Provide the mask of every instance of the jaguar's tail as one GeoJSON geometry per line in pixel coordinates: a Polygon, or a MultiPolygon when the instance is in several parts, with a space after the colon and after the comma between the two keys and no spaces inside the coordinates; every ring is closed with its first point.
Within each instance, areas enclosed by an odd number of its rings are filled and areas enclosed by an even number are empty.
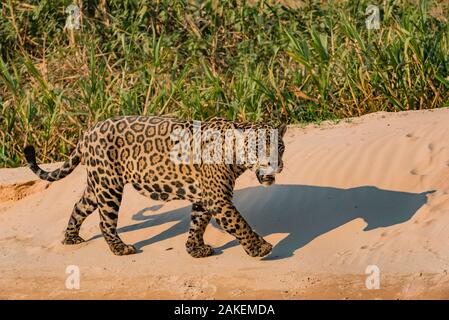
{"type": "Polygon", "coordinates": [[[33,146],[29,145],[24,150],[25,157],[28,163],[29,168],[41,179],[49,181],[56,181],[61,179],[65,177],[71,173],[81,161],[81,153],[79,149],[79,143],[77,147],[73,152],[60,168],[50,172],[48,172],[40,168],[37,163],[36,160],[35,150],[33,146]]]}

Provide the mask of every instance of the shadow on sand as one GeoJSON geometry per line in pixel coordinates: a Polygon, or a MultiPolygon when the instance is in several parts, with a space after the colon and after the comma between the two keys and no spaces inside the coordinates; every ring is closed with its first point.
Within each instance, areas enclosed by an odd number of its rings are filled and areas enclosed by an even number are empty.
{"type": "MultiPolygon", "coordinates": [[[[235,193],[234,200],[235,205],[250,224],[260,235],[264,236],[274,233],[287,233],[288,235],[275,246],[272,253],[264,259],[281,259],[292,256],[294,251],[304,246],[317,237],[327,232],[339,227],[356,218],[362,218],[367,224],[365,231],[381,227],[386,227],[405,222],[410,219],[427,200],[427,195],[434,192],[412,193],[384,190],[369,186],[365,186],[348,189],[299,185],[275,185],[268,188],[260,187],[252,187],[240,190],[235,193]]],[[[118,232],[126,232],[141,229],[174,221],[178,222],[165,231],[150,238],[134,244],[138,250],[146,246],[188,232],[190,206],[160,214],[145,215],[146,212],[159,210],[162,206],[158,205],[140,211],[132,217],[139,223],[120,228],[118,232]]],[[[239,244],[234,240],[217,249],[217,253],[239,244]]],[[[214,227],[218,226],[213,222],[214,227]]]]}

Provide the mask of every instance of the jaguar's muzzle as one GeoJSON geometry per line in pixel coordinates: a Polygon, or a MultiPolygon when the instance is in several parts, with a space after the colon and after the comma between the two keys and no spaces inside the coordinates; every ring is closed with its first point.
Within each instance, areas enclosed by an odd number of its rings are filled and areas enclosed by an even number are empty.
{"type": "Polygon", "coordinates": [[[260,170],[257,170],[256,173],[257,178],[260,184],[261,184],[264,186],[268,186],[272,185],[275,181],[275,176],[273,175],[265,175],[261,174],[260,170]]]}

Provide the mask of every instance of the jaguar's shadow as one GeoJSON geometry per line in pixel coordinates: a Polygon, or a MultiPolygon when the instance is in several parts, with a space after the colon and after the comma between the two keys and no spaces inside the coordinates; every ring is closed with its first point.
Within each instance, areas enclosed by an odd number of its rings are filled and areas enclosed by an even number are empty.
{"type": "MultiPolygon", "coordinates": [[[[427,195],[435,191],[419,193],[412,193],[384,190],[371,186],[365,186],[347,189],[301,185],[275,185],[268,188],[262,187],[253,187],[240,190],[235,193],[234,203],[245,218],[260,235],[264,236],[274,233],[289,234],[275,246],[272,253],[264,259],[280,259],[292,256],[294,251],[304,246],[317,237],[327,232],[339,227],[356,218],[362,218],[367,224],[364,231],[390,226],[408,221],[427,200],[427,195]]],[[[139,249],[143,247],[184,233],[188,231],[190,206],[161,214],[145,215],[151,208],[144,209],[134,215],[132,219],[144,221],[135,224],[120,228],[118,232],[125,232],[174,221],[179,221],[167,230],[149,239],[141,241],[134,245],[139,249]]],[[[231,241],[217,250],[219,251],[237,245],[237,241],[231,241]]]]}

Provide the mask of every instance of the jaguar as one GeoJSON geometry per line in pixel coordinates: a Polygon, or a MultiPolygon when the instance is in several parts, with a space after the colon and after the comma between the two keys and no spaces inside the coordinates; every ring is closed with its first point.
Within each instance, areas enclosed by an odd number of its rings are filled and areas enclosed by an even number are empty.
{"type": "MultiPolygon", "coordinates": [[[[276,131],[277,141],[265,140],[277,149],[277,164],[274,170],[266,170],[272,164],[259,161],[248,162],[234,161],[228,162],[210,163],[176,162],[171,155],[180,142],[173,138],[173,132],[186,132],[193,137],[195,130],[195,121],[184,121],[173,118],[154,116],[118,116],[98,123],[83,133],[73,151],[61,167],[48,173],[37,164],[35,148],[30,145],[25,147],[24,154],[30,169],[41,179],[52,182],[67,177],[79,164],[84,165],[87,171],[87,185],[80,200],[75,204],[66,229],[62,243],[68,245],[78,244],[85,241],[79,234],[81,225],[86,218],[97,209],[100,216],[100,230],[112,252],[116,255],[126,255],[136,253],[137,249],[132,245],[123,242],[117,231],[118,214],[125,185],[130,184],[140,193],[154,200],[163,201],[182,199],[190,201],[192,205],[189,233],[186,243],[186,250],[194,258],[206,257],[214,254],[214,249],[205,243],[203,237],[206,228],[213,216],[219,226],[237,239],[248,255],[252,257],[263,257],[271,252],[273,246],[253,230],[234,205],[232,201],[236,179],[247,170],[254,171],[259,182],[264,185],[270,185],[275,182],[275,176],[282,171],[283,165],[282,157],[285,148],[283,138],[287,128],[285,124],[275,126],[267,123],[237,122],[220,119],[212,119],[200,123],[202,131],[213,130],[223,135],[229,130],[237,130],[241,132],[260,129],[276,131]]],[[[243,138],[243,147],[247,152],[250,145],[250,138],[243,138]]],[[[209,141],[201,141],[202,147],[209,141]]]]}

